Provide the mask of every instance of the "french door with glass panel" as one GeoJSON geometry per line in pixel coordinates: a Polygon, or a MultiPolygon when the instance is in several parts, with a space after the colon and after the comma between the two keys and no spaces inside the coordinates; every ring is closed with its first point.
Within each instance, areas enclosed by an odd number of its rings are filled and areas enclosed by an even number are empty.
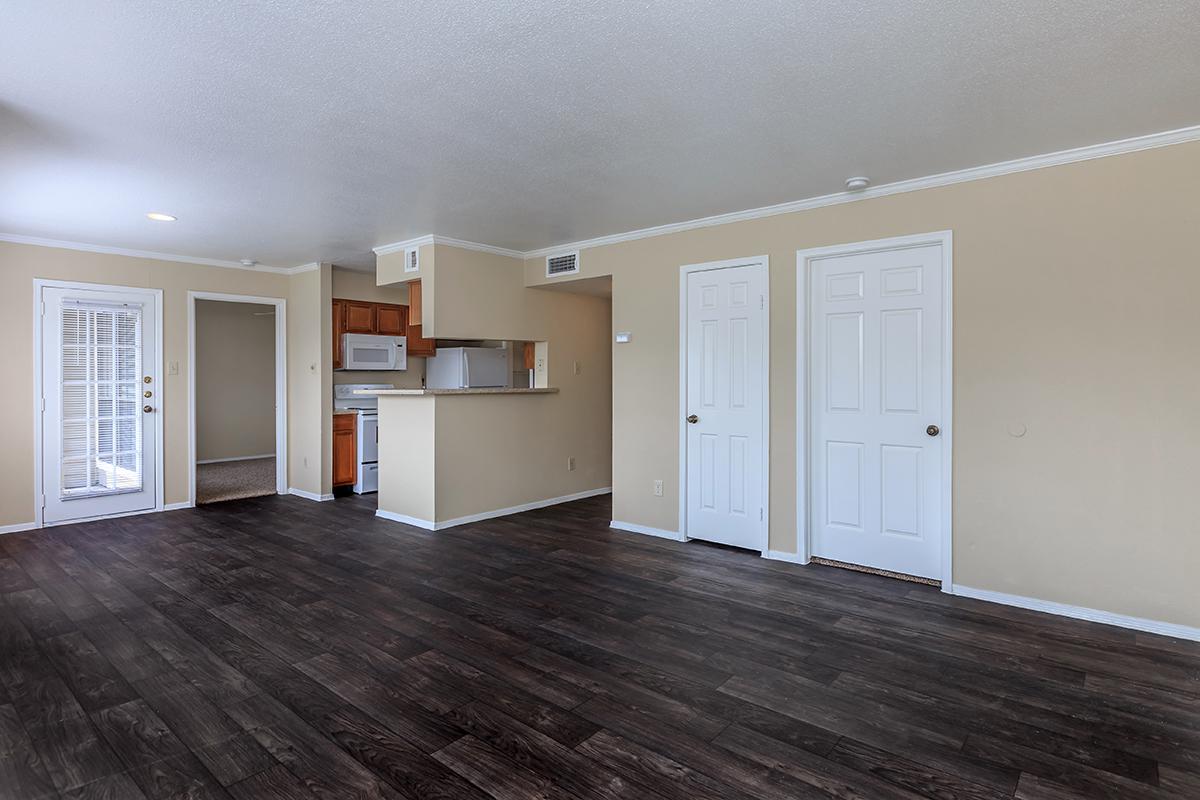
{"type": "Polygon", "coordinates": [[[157,292],[133,289],[42,286],[41,291],[42,486],[43,522],[47,524],[152,510],[158,505],[156,466],[156,418],[161,398],[157,367],[156,316],[157,292]]]}

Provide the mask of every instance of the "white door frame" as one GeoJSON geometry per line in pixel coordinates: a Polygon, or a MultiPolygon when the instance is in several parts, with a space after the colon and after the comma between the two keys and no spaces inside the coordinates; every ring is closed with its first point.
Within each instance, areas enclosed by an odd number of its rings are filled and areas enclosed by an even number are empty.
{"type": "Polygon", "coordinates": [[[44,490],[43,471],[44,457],[42,436],[43,406],[42,294],[44,288],[54,288],[120,292],[145,295],[154,299],[155,311],[153,324],[157,350],[157,355],[153,363],[142,363],[159,393],[158,411],[155,415],[155,501],[153,509],[49,523],[50,525],[71,524],[97,519],[132,515],[164,510],[164,424],[162,370],[165,349],[163,345],[163,293],[161,289],[35,278],[33,282],[34,414],[34,440],[35,509],[34,528],[44,528],[44,490]]]}
{"type": "Polygon", "coordinates": [[[952,504],[953,364],[952,360],[953,306],[952,278],[953,268],[953,236],[950,230],[807,249],[797,250],[797,337],[796,398],[797,444],[796,450],[797,548],[800,563],[807,564],[811,558],[811,478],[810,474],[811,406],[809,399],[812,336],[810,307],[813,261],[822,258],[937,245],[942,247],[943,310],[942,331],[943,335],[942,414],[939,424],[943,440],[942,461],[942,506],[940,510],[942,537],[942,592],[952,593],[952,504]]]}
{"type": "Polygon", "coordinates": [[[286,300],[282,298],[241,295],[199,291],[189,291],[187,300],[188,360],[188,506],[195,506],[196,498],[196,300],[205,300],[266,305],[274,306],[275,311],[275,409],[276,489],[278,494],[287,494],[287,407],[286,300]]]}
{"type": "Polygon", "coordinates": [[[770,498],[769,494],[770,480],[769,464],[770,458],[770,287],[769,256],[760,256],[684,265],[680,267],[679,302],[679,484],[679,540],[686,541],[690,538],[687,534],[687,357],[687,279],[690,273],[746,266],[761,266],[764,275],[763,340],[763,359],[761,372],[763,405],[762,486],[761,491],[763,514],[760,522],[761,550],[765,554],[769,548],[770,498]]]}

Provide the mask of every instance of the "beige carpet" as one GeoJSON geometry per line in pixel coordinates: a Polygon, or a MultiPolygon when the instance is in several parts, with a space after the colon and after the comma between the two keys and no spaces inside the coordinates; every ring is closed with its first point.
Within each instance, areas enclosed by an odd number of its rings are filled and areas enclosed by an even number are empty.
{"type": "Polygon", "coordinates": [[[196,468],[196,503],[203,504],[276,494],[275,471],[275,457],[205,464],[199,464],[196,468]]]}

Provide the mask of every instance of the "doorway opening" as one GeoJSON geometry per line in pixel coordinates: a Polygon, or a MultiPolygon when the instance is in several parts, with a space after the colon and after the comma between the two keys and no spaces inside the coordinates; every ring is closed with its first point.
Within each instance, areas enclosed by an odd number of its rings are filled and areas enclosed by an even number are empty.
{"type": "Polygon", "coordinates": [[[190,502],[197,505],[286,493],[286,399],[284,299],[189,292],[189,334],[190,502]]]}

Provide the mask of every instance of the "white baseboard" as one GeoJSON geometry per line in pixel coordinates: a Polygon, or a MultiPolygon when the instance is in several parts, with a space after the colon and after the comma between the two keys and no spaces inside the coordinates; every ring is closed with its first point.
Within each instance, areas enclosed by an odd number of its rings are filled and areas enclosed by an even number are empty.
{"type": "Polygon", "coordinates": [[[37,522],[25,522],[23,523],[19,523],[0,526],[0,535],[37,529],[38,527],[37,522]]]}
{"type": "Polygon", "coordinates": [[[1100,623],[1192,641],[1200,641],[1200,628],[1130,616],[1101,610],[969,587],[957,584],[951,588],[954,595],[1094,622],[1100,623]]]}
{"type": "Polygon", "coordinates": [[[319,494],[296,488],[297,487],[289,487],[288,493],[294,495],[310,500],[319,502],[330,501],[334,499],[333,494],[319,494]]]}
{"type": "Polygon", "coordinates": [[[432,531],[436,529],[435,523],[431,521],[383,510],[376,510],[376,516],[380,518],[413,526],[432,531]]]}
{"type": "Polygon", "coordinates": [[[266,458],[275,459],[276,453],[267,453],[265,454],[235,457],[201,460],[196,461],[196,465],[232,462],[249,460],[268,459],[266,458]]]}
{"type": "Polygon", "coordinates": [[[615,520],[610,521],[611,528],[623,531],[647,535],[677,541],[687,541],[678,531],[674,531],[615,520]]]}
{"type": "Polygon", "coordinates": [[[431,521],[380,510],[375,513],[379,517],[435,531],[471,523],[538,509],[550,506],[611,493],[611,487],[604,487],[563,496],[535,501],[516,506],[493,510],[446,520],[431,521]]]}
{"type": "Polygon", "coordinates": [[[806,557],[800,554],[781,551],[767,550],[762,551],[762,557],[766,559],[793,563],[802,565],[806,565],[810,562],[806,557]]]}
{"type": "Polygon", "coordinates": [[[181,501],[183,502],[171,503],[164,505],[163,511],[171,511],[185,509],[194,507],[191,502],[185,501],[181,501]]]}

